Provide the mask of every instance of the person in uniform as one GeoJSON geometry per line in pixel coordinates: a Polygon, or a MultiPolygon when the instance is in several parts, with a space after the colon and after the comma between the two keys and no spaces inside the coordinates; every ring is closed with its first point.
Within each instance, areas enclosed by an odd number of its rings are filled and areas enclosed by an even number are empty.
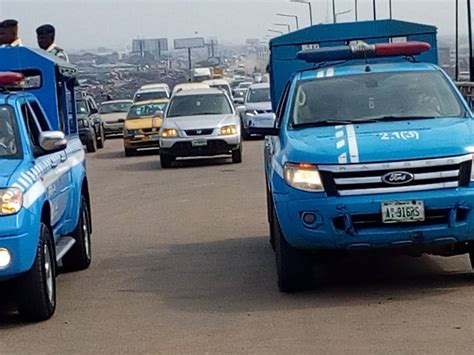
{"type": "Polygon", "coordinates": [[[0,23],[0,45],[3,47],[18,47],[22,46],[22,42],[18,35],[18,21],[12,19],[8,19],[0,23]]]}
{"type": "Polygon", "coordinates": [[[49,24],[46,24],[41,26],[36,29],[38,46],[42,49],[68,62],[70,61],[65,51],[61,48],[55,43],[55,27],[49,24]]]}

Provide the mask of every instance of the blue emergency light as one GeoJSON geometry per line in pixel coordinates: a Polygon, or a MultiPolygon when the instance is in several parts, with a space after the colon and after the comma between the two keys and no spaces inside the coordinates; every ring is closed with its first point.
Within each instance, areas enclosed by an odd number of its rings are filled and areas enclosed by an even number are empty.
{"type": "Polygon", "coordinates": [[[424,42],[406,42],[402,43],[387,43],[371,45],[365,43],[349,46],[340,46],[321,48],[313,50],[302,51],[297,54],[297,59],[312,63],[327,62],[343,60],[350,60],[387,57],[406,56],[413,56],[418,55],[431,49],[431,44],[424,42]]]}

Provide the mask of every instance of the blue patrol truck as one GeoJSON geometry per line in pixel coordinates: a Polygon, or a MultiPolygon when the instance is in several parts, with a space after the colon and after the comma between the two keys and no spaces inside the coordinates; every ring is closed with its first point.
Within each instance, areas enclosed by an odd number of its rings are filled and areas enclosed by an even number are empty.
{"type": "Polygon", "coordinates": [[[65,269],[74,271],[88,268],[91,262],[91,224],[89,190],[85,162],[85,153],[78,134],[75,99],[76,73],[75,67],[45,52],[21,47],[0,49],[0,281],[10,281],[20,316],[28,320],[39,321],[48,319],[54,314],[56,306],[56,284],[57,266],[60,261],[65,269]]]}
{"type": "Polygon", "coordinates": [[[323,255],[337,255],[360,250],[374,252],[400,252],[416,256],[424,253],[447,256],[469,254],[473,263],[474,253],[474,172],[472,168],[474,148],[474,123],[471,110],[454,84],[437,64],[436,28],[419,24],[389,20],[316,26],[271,40],[270,78],[272,87],[272,99],[276,117],[274,126],[254,125],[251,132],[267,135],[265,147],[265,168],[271,241],[275,249],[279,288],[283,293],[304,289],[311,280],[312,261],[323,255]]]}

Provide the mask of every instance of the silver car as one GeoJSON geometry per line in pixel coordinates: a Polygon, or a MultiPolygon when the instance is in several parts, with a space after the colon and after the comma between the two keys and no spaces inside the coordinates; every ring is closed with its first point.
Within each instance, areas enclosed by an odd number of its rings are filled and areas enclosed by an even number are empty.
{"type": "Polygon", "coordinates": [[[263,83],[259,84],[253,84],[248,89],[243,106],[237,107],[241,118],[242,132],[243,139],[249,139],[251,135],[249,132],[248,128],[253,125],[253,121],[258,120],[261,114],[268,114],[272,112],[272,106],[270,96],[270,87],[268,83],[263,83]]]}
{"type": "Polygon", "coordinates": [[[165,117],[160,132],[160,157],[162,168],[168,168],[179,157],[194,157],[207,156],[230,155],[233,163],[242,163],[242,153],[240,121],[227,94],[216,88],[183,91],[176,93],[172,98],[165,113],[165,117]]]}

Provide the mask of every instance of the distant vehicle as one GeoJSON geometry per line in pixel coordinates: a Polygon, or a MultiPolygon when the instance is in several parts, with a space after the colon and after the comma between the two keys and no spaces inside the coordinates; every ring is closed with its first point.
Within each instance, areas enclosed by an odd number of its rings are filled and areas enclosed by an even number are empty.
{"type": "Polygon", "coordinates": [[[123,135],[123,125],[127,115],[130,108],[133,104],[133,100],[116,100],[112,101],[106,101],[101,103],[99,112],[103,121],[104,128],[104,132],[106,137],[115,136],[119,136],[123,135]]]}
{"type": "Polygon", "coordinates": [[[124,150],[126,156],[132,156],[137,154],[139,149],[159,148],[159,130],[162,124],[163,116],[163,112],[168,103],[168,100],[151,100],[137,103],[131,106],[124,124],[123,134],[124,150]]]}
{"type": "MultiPolygon", "coordinates": [[[[78,135],[76,114],[74,109],[68,115],[68,107],[75,108],[75,95],[66,95],[74,92],[77,81],[75,67],[56,57],[24,47],[0,49],[0,136],[0,279],[3,284],[2,293],[8,294],[15,303],[20,316],[27,321],[43,321],[52,317],[57,307],[56,279],[59,263],[68,271],[86,270],[91,264],[91,241],[92,227],[89,190],[84,150],[78,135]],[[10,281],[9,287],[5,287],[5,281],[10,281]],[[28,68],[24,75],[19,73],[28,68]]],[[[83,289],[89,293],[93,289],[83,289]]]]}
{"type": "Polygon", "coordinates": [[[181,91],[189,90],[204,89],[208,89],[209,87],[209,85],[205,83],[181,83],[183,84],[179,84],[174,87],[172,92],[172,96],[181,91]]]}
{"type": "Polygon", "coordinates": [[[76,107],[79,127],[79,134],[81,140],[86,147],[88,152],[94,152],[98,149],[104,148],[105,142],[105,134],[103,122],[99,113],[98,107],[92,96],[84,92],[78,92],[77,95],[76,107]]]}
{"type": "Polygon", "coordinates": [[[195,82],[201,82],[206,80],[210,80],[213,78],[213,74],[211,68],[194,68],[192,71],[192,81],[195,82]]]}
{"type": "Polygon", "coordinates": [[[242,149],[240,131],[240,121],[227,94],[217,89],[210,88],[178,92],[173,96],[167,108],[160,134],[160,160],[163,168],[169,168],[178,157],[187,157],[231,155],[233,163],[242,163],[242,149]]]}
{"type": "Polygon", "coordinates": [[[242,135],[244,139],[249,139],[251,135],[248,130],[250,123],[254,122],[259,119],[258,115],[266,113],[271,113],[272,109],[270,93],[270,85],[267,83],[262,83],[260,84],[254,84],[249,87],[246,94],[244,104],[243,106],[237,108],[241,117],[242,135]]]}
{"type": "Polygon", "coordinates": [[[237,87],[235,88],[238,89],[247,89],[254,83],[250,81],[247,81],[239,83],[237,87]]]}
{"type": "Polygon", "coordinates": [[[169,99],[170,95],[169,91],[164,87],[160,86],[158,87],[142,89],[140,88],[134,95],[133,99],[134,103],[145,101],[156,100],[169,99]]]}
{"type": "Polygon", "coordinates": [[[141,86],[139,90],[147,91],[148,90],[159,89],[163,89],[168,92],[168,95],[170,95],[171,91],[169,85],[165,83],[156,83],[152,84],[146,84],[141,86]]]}
{"type": "Polygon", "coordinates": [[[248,89],[236,89],[235,91],[234,89],[233,102],[237,105],[243,105],[245,101],[245,97],[247,93],[248,89]]]}
{"type": "Polygon", "coordinates": [[[206,84],[210,86],[208,87],[215,88],[222,90],[227,93],[227,94],[232,101],[232,91],[230,85],[228,81],[223,79],[214,79],[212,80],[207,80],[202,83],[206,84]]]}

